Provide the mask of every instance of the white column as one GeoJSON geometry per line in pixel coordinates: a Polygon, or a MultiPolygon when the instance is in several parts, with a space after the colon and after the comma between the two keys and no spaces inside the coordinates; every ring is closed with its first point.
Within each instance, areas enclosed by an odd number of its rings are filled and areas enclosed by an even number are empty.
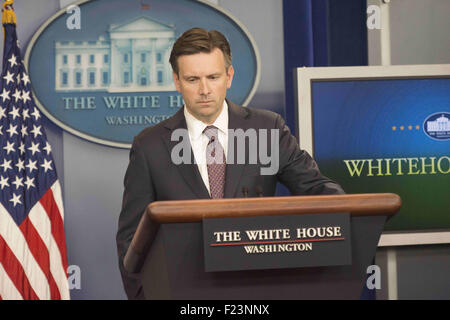
{"type": "Polygon", "coordinates": [[[156,38],[152,38],[151,41],[151,53],[150,58],[149,58],[151,62],[150,67],[151,68],[150,73],[150,85],[152,86],[156,86],[157,84],[157,75],[156,64],[157,66],[156,57],[156,38]]]}
{"type": "Polygon", "coordinates": [[[137,85],[137,72],[135,68],[135,61],[139,61],[135,59],[137,59],[137,54],[135,51],[135,41],[134,39],[130,39],[130,48],[129,61],[130,69],[129,67],[130,73],[130,86],[134,86],[133,87],[137,85]]]}
{"type": "Polygon", "coordinates": [[[390,0],[383,0],[380,5],[381,11],[381,31],[380,35],[381,41],[381,65],[386,66],[391,65],[391,54],[390,31],[390,15],[389,4],[390,0]]]}
{"type": "Polygon", "coordinates": [[[395,247],[390,247],[387,251],[387,266],[388,288],[388,299],[391,300],[398,300],[398,290],[397,267],[397,260],[396,251],[395,247]]]}
{"type": "Polygon", "coordinates": [[[115,42],[115,40],[111,40],[110,47],[111,45],[111,53],[109,58],[110,60],[110,83],[109,87],[113,88],[118,87],[120,87],[121,83],[120,66],[120,53],[117,49],[115,42]]]}
{"type": "Polygon", "coordinates": [[[164,56],[163,55],[164,63],[164,78],[163,85],[166,86],[171,84],[172,82],[172,71],[170,63],[167,63],[170,57],[170,52],[171,48],[169,45],[169,47],[165,49],[164,56]]]}
{"type": "Polygon", "coordinates": [[[61,79],[62,77],[61,72],[62,58],[62,54],[59,52],[55,54],[55,89],[60,89],[61,87],[61,79]]]}
{"type": "Polygon", "coordinates": [[[391,64],[391,54],[390,31],[390,9],[389,5],[390,0],[367,0],[367,7],[370,8],[374,7],[378,8],[377,12],[371,12],[372,14],[370,18],[373,23],[373,18],[379,19],[379,25],[374,29],[367,29],[368,41],[368,55],[369,65],[384,65],[386,66],[391,64]]]}

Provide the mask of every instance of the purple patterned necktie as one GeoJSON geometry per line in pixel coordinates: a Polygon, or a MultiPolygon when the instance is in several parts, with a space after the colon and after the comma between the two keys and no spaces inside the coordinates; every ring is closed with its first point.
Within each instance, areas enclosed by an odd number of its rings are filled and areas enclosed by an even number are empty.
{"type": "Polygon", "coordinates": [[[205,135],[209,138],[209,142],[206,148],[206,159],[207,167],[211,198],[223,198],[224,194],[225,177],[226,161],[224,152],[223,148],[220,143],[218,137],[218,128],[214,126],[207,126],[204,131],[205,135]]]}

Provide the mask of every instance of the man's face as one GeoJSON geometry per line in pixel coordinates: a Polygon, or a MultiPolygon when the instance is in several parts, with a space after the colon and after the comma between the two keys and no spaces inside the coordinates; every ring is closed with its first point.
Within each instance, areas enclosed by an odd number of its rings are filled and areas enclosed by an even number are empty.
{"type": "Polygon", "coordinates": [[[227,70],[223,53],[220,49],[216,48],[210,53],[199,53],[191,55],[183,55],[178,58],[178,64],[179,74],[173,74],[175,84],[177,91],[181,93],[187,108],[190,113],[199,120],[207,124],[212,124],[216,119],[222,110],[224,100],[226,96],[226,90],[231,87],[234,71],[233,67],[229,66],[227,70]]]}

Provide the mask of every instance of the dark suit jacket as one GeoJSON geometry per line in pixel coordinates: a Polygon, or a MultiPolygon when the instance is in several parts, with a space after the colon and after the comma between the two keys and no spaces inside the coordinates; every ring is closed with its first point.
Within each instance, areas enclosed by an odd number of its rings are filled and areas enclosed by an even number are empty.
{"type": "MultiPolygon", "coordinates": [[[[135,137],[130,153],[130,160],[124,181],[124,190],[122,210],[120,214],[117,241],[120,268],[126,293],[130,299],[142,297],[142,291],[138,276],[126,272],[123,267],[123,259],[132,239],[142,215],[149,204],[154,201],[200,199],[206,199],[210,197],[199,172],[196,164],[185,164],[175,165],[171,159],[171,150],[179,141],[170,141],[173,130],[180,128],[188,129],[182,108],[172,117],[152,127],[147,128],[135,137]]],[[[249,197],[256,196],[258,187],[262,191],[264,196],[274,196],[277,180],[287,186],[293,195],[339,194],[344,192],[339,185],[322,175],[315,162],[307,152],[300,150],[296,140],[293,136],[280,115],[266,110],[240,107],[227,100],[229,116],[229,129],[268,129],[279,129],[279,169],[276,175],[260,175],[261,163],[248,164],[248,156],[249,146],[246,144],[246,164],[227,164],[224,198],[243,197],[242,189],[247,188],[249,197]]],[[[270,147],[270,134],[267,138],[270,147]]],[[[238,144],[234,142],[235,150],[238,144]]],[[[227,158],[227,163],[231,160],[227,158]]]]}

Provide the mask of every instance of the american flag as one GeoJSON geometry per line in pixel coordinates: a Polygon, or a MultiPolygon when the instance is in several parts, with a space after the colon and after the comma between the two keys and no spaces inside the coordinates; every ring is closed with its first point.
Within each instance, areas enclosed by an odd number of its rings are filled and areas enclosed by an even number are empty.
{"type": "Polygon", "coordinates": [[[41,115],[36,106],[32,95],[30,81],[23,64],[17,39],[15,23],[4,24],[5,42],[0,92],[0,299],[70,299],[67,274],[67,260],[64,229],[64,216],[61,189],[56,174],[50,146],[46,139],[41,115]]]}

